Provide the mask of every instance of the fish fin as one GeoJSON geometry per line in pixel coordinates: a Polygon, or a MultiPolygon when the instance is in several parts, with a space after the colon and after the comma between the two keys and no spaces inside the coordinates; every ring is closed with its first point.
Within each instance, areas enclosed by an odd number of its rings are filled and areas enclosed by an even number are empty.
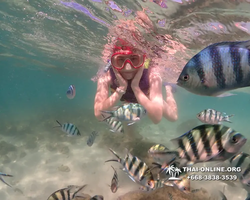
{"type": "Polygon", "coordinates": [[[220,196],[221,196],[222,200],[227,200],[227,198],[224,193],[224,190],[225,186],[223,189],[223,192],[219,191],[221,190],[218,191],[220,196]]]}
{"type": "Polygon", "coordinates": [[[57,119],[56,122],[60,125],[58,126],[62,127],[62,125],[57,119]]]}
{"type": "Polygon", "coordinates": [[[116,159],[111,159],[104,162],[106,162],[115,161],[121,163],[122,159],[120,157],[115,151],[110,148],[108,149],[118,158],[116,159]]]}
{"type": "Polygon", "coordinates": [[[235,94],[227,92],[228,93],[219,94],[215,96],[217,97],[227,97],[236,95],[238,94],[235,94]]]}
{"type": "Polygon", "coordinates": [[[79,192],[88,185],[86,185],[86,184],[82,186],[75,192],[74,192],[72,197],[73,197],[74,200],[75,195],[79,192]]]}
{"type": "Polygon", "coordinates": [[[7,183],[3,178],[2,176],[4,175],[1,175],[0,178],[1,181],[10,187],[13,187],[7,183]]]}
{"type": "Polygon", "coordinates": [[[134,124],[136,122],[131,122],[127,124],[129,126],[134,124]]]}
{"type": "Polygon", "coordinates": [[[234,114],[230,115],[228,115],[223,117],[223,121],[225,121],[231,123],[232,123],[229,118],[234,116],[234,114]]]}

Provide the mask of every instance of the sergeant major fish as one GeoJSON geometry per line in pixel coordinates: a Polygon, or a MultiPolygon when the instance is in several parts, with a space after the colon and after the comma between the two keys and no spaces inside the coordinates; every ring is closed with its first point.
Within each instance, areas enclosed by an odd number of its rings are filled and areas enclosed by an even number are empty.
{"type": "Polygon", "coordinates": [[[132,180],[146,187],[154,188],[154,181],[152,173],[147,165],[138,158],[137,157],[132,155],[131,155],[128,151],[125,157],[125,159],[120,158],[115,151],[114,151],[110,148],[109,150],[115,155],[117,159],[113,159],[105,161],[106,162],[114,161],[117,162],[121,163],[123,167],[123,171],[125,171],[131,179],[132,180]]]}
{"type": "Polygon", "coordinates": [[[219,124],[224,121],[227,122],[232,123],[229,118],[235,115],[227,115],[226,113],[222,113],[213,109],[206,109],[197,114],[197,117],[201,122],[211,124],[219,124]]]}
{"type": "Polygon", "coordinates": [[[111,182],[111,186],[110,187],[112,192],[115,193],[116,193],[116,192],[118,188],[118,176],[116,170],[112,167],[114,166],[110,166],[113,168],[114,172],[113,178],[112,178],[111,182]]]}
{"type": "Polygon", "coordinates": [[[154,188],[140,187],[141,190],[148,191],[153,190],[166,186],[176,187],[177,188],[185,193],[190,193],[191,191],[190,185],[190,181],[187,174],[180,176],[180,180],[170,181],[167,179],[160,179],[159,173],[156,180],[154,180],[154,188]]]}
{"type": "Polygon", "coordinates": [[[68,89],[66,94],[69,99],[73,99],[75,97],[76,93],[75,86],[74,85],[70,85],[68,89]]]}
{"type": "Polygon", "coordinates": [[[195,94],[209,96],[227,96],[230,94],[223,94],[227,91],[250,86],[250,40],[246,41],[232,42],[223,42],[212,44],[202,50],[188,61],[188,62],[183,69],[177,81],[177,85],[195,94]]]}
{"type": "Polygon", "coordinates": [[[141,119],[141,117],[145,116],[147,112],[145,108],[141,105],[137,103],[130,103],[120,106],[115,106],[112,111],[100,111],[104,114],[109,114],[109,116],[105,119],[112,117],[116,118],[116,120],[121,121],[126,121],[131,122],[127,125],[131,125],[133,124],[141,119]]]}
{"type": "Polygon", "coordinates": [[[154,159],[155,160],[158,162],[160,162],[164,160],[166,156],[166,154],[169,150],[168,148],[161,144],[155,144],[157,145],[153,145],[148,151],[148,154],[152,156],[154,159]]]}
{"type": "Polygon", "coordinates": [[[61,127],[62,131],[66,133],[67,133],[68,136],[77,136],[81,135],[79,129],[74,125],[70,123],[65,123],[62,125],[57,119],[56,122],[60,125],[56,127],[61,127]]]}
{"type": "Polygon", "coordinates": [[[66,188],[61,189],[56,191],[49,196],[47,200],[72,200],[76,197],[83,197],[79,195],[76,194],[81,191],[86,185],[80,186],[82,187],[71,185],[66,188]]]}
{"type": "Polygon", "coordinates": [[[87,144],[88,146],[92,146],[96,137],[98,134],[98,132],[94,131],[89,135],[88,141],[87,139],[87,144]]]}
{"type": "Polygon", "coordinates": [[[238,152],[246,142],[247,140],[243,135],[228,127],[221,125],[217,125],[203,124],[192,129],[181,136],[177,138],[171,140],[177,147],[176,151],[172,151],[167,152],[170,156],[172,152],[174,154],[165,161],[168,162],[172,160],[180,163],[180,167],[188,165],[192,165],[196,163],[212,161],[224,161],[228,159],[238,152]],[[177,155],[174,157],[173,155],[177,155]]]}
{"type": "Polygon", "coordinates": [[[116,120],[116,118],[112,117],[102,120],[104,121],[109,125],[110,129],[111,132],[120,133],[124,133],[124,129],[123,125],[121,121],[116,120]]]}
{"type": "MultiPolygon", "coordinates": [[[[248,192],[246,200],[249,200],[250,198],[250,155],[246,153],[242,152],[238,153],[238,154],[233,156],[229,161],[230,165],[228,166],[233,167],[240,167],[241,171],[242,172],[237,173],[238,180],[243,188],[248,192]]],[[[227,180],[226,184],[228,182],[227,180]]]]}

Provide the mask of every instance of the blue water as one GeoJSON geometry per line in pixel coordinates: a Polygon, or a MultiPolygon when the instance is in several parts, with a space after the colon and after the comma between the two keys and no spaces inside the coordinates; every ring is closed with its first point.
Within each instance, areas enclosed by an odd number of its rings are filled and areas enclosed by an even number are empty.
{"type": "MultiPolygon", "coordinates": [[[[7,182],[22,191],[23,195],[0,182],[0,200],[25,199],[34,199],[38,200],[47,199],[52,192],[69,185],[90,184],[86,192],[92,196],[99,192],[107,200],[112,200],[138,187],[121,171],[118,172],[121,184],[117,194],[112,194],[106,185],[110,183],[113,173],[112,169],[103,162],[112,156],[106,148],[111,147],[122,153],[124,148],[136,148],[137,142],[130,133],[129,138],[110,133],[107,126],[95,119],[93,111],[96,85],[91,79],[104,64],[100,58],[103,47],[107,40],[108,27],[112,26],[115,19],[134,19],[136,11],[141,11],[143,7],[149,9],[153,12],[145,11],[153,22],[158,32],[171,35],[173,39],[182,43],[192,52],[197,52],[212,42],[228,40],[244,40],[250,37],[248,27],[242,25],[239,29],[239,24],[249,23],[250,9],[249,2],[219,1],[217,5],[209,1],[181,1],[166,1],[167,7],[162,7],[151,1],[146,2],[129,0],[110,3],[103,1],[74,1],[41,0],[37,1],[25,0],[5,0],[0,2],[0,119],[0,142],[4,142],[0,148],[0,171],[14,175],[14,178],[4,178],[7,182]],[[55,121],[75,123],[82,132],[83,137],[77,139],[65,137],[64,133],[52,127],[57,125],[55,121]],[[96,142],[90,149],[86,144],[87,136],[94,130],[100,131],[103,136],[98,137],[96,142]],[[66,92],[70,84],[76,85],[76,97],[71,100],[66,97],[66,92]],[[60,165],[65,165],[71,168],[69,172],[59,171],[60,165]],[[192,15],[190,11],[196,12],[199,17],[192,15]],[[123,9],[125,14],[120,13],[118,9],[123,9]],[[129,140],[128,146],[122,144],[129,140]],[[217,32],[219,25],[224,26],[217,32]]],[[[145,144],[163,142],[167,145],[171,145],[169,140],[182,134],[197,125],[201,124],[196,118],[196,114],[202,110],[210,108],[234,115],[232,124],[224,124],[240,132],[250,139],[249,127],[250,99],[250,90],[232,92],[238,95],[222,98],[198,96],[190,93],[178,87],[175,96],[178,107],[179,118],[177,122],[169,122],[163,119],[160,124],[154,125],[148,118],[128,130],[143,137],[145,144]]],[[[245,190],[238,189],[238,198],[233,195],[228,189],[226,193],[229,200],[245,199],[245,190]]],[[[242,150],[249,153],[249,141],[242,150]]]]}

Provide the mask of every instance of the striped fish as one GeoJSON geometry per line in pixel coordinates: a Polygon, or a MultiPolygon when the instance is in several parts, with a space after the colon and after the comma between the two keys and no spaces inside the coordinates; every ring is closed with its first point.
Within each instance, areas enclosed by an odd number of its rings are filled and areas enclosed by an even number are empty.
{"type": "Polygon", "coordinates": [[[230,163],[230,167],[239,167],[241,168],[241,172],[240,173],[236,173],[238,177],[238,179],[242,186],[248,193],[248,195],[246,199],[250,199],[250,155],[246,153],[242,152],[232,157],[229,161],[230,163]]]}
{"type": "Polygon", "coordinates": [[[113,178],[112,178],[111,182],[111,186],[110,187],[112,192],[115,193],[116,193],[116,192],[118,188],[118,176],[116,170],[112,167],[114,166],[110,166],[113,168],[114,172],[113,178]]]}
{"type": "Polygon", "coordinates": [[[177,85],[195,94],[209,96],[229,96],[224,93],[230,90],[246,87],[250,86],[250,40],[246,41],[232,42],[223,42],[217,43],[210,45],[202,50],[188,61],[188,62],[183,69],[177,81],[177,85]]]}
{"type": "Polygon", "coordinates": [[[121,121],[116,120],[116,118],[112,117],[102,120],[104,121],[109,125],[110,129],[111,132],[118,133],[124,133],[124,130],[123,125],[121,121]]]}
{"type": "Polygon", "coordinates": [[[66,133],[67,133],[68,136],[79,136],[81,135],[80,132],[76,126],[70,123],[65,123],[62,125],[57,119],[56,121],[59,125],[60,128],[61,126],[62,131],[66,133]]]}
{"type": "Polygon", "coordinates": [[[142,117],[146,115],[147,113],[146,109],[141,105],[137,103],[129,103],[121,106],[117,106],[113,108],[115,110],[109,111],[100,111],[104,114],[109,114],[109,116],[105,119],[112,117],[119,121],[126,121],[131,122],[127,125],[131,125],[133,124],[137,121],[139,121],[142,117]]]}
{"type": "MultiPolygon", "coordinates": [[[[238,153],[247,140],[243,135],[228,127],[221,125],[217,125],[203,124],[192,129],[186,133],[179,137],[171,140],[177,147],[177,151],[170,151],[166,153],[170,155],[166,162],[170,162],[172,159],[175,162],[179,162],[181,167],[188,165],[192,165],[196,163],[212,161],[223,161],[229,158],[238,153]],[[173,155],[170,153],[177,155],[175,160],[173,159],[173,155]]],[[[169,165],[169,163],[166,165],[165,166],[169,165]]]]}
{"type": "Polygon", "coordinates": [[[127,149],[127,155],[126,153],[125,159],[120,158],[115,151],[114,151],[110,148],[109,150],[115,155],[117,159],[113,159],[105,161],[106,162],[114,161],[117,162],[121,163],[123,167],[123,171],[125,171],[128,175],[130,178],[130,179],[139,184],[146,187],[154,188],[154,181],[152,173],[149,168],[145,163],[135,156],[131,155],[127,149]]]}
{"type": "Polygon", "coordinates": [[[167,179],[160,179],[159,173],[156,180],[154,180],[154,188],[140,187],[141,190],[148,191],[157,189],[162,187],[167,186],[175,187],[182,191],[186,193],[190,193],[191,191],[190,185],[190,181],[187,174],[185,175],[179,176],[180,180],[170,181],[167,179]]]}
{"type": "Polygon", "coordinates": [[[90,200],[103,200],[105,198],[101,195],[97,195],[93,196],[90,200]]]}
{"type": "Polygon", "coordinates": [[[94,131],[93,131],[90,135],[87,141],[87,145],[90,146],[92,146],[96,137],[98,134],[98,132],[94,131]]]}
{"type": "Polygon", "coordinates": [[[157,162],[161,162],[165,160],[166,156],[166,154],[169,150],[168,148],[161,144],[155,144],[157,145],[153,145],[148,151],[148,154],[153,157],[153,159],[157,162]]]}
{"type": "Polygon", "coordinates": [[[86,185],[80,186],[82,187],[71,185],[66,188],[61,189],[56,191],[49,196],[47,200],[72,200],[76,197],[80,197],[82,196],[78,196],[77,193],[81,191],[86,185]]]}
{"type": "Polygon", "coordinates": [[[211,124],[219,124],[224,121],[227,122],[232,123],[229,118],[235,115],[227,115],[226,113],[222,113],[213,109],[206,109],[197,114],[197,117],[201,122],[211,124]]]}
{"type": "Polygon", "coordinates": [[[75,97],[76,93],[75,86],[74,85],[70,85],[66,93],[66,94],[68,98],[69,99],[73,99],[75,97]]]}
{"type": "Polygon", "coordinates": [[[0,172],[0,180],[4,183],[10,187],[13,187],[6,182],[5,181],[3,178],[3,176],[8,177],[14,177],[11,175],[0,172]]]}

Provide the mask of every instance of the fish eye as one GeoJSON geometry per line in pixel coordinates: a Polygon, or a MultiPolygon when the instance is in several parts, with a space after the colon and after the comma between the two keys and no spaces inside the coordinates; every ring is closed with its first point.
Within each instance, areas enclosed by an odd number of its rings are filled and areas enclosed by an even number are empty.
{"type": "Polygon", "coordinates": [[[233,136],[232,135],[231,142],[233,143],[237,143],[239,140],[239,135],[237,134],[233,136]]]}
{"type": "Polygon", "coordinates": [[[186,73],[183,77],[184,82],[185,81],[188,81],[189,79],[189,75],[187,74],[186,73]]]}

